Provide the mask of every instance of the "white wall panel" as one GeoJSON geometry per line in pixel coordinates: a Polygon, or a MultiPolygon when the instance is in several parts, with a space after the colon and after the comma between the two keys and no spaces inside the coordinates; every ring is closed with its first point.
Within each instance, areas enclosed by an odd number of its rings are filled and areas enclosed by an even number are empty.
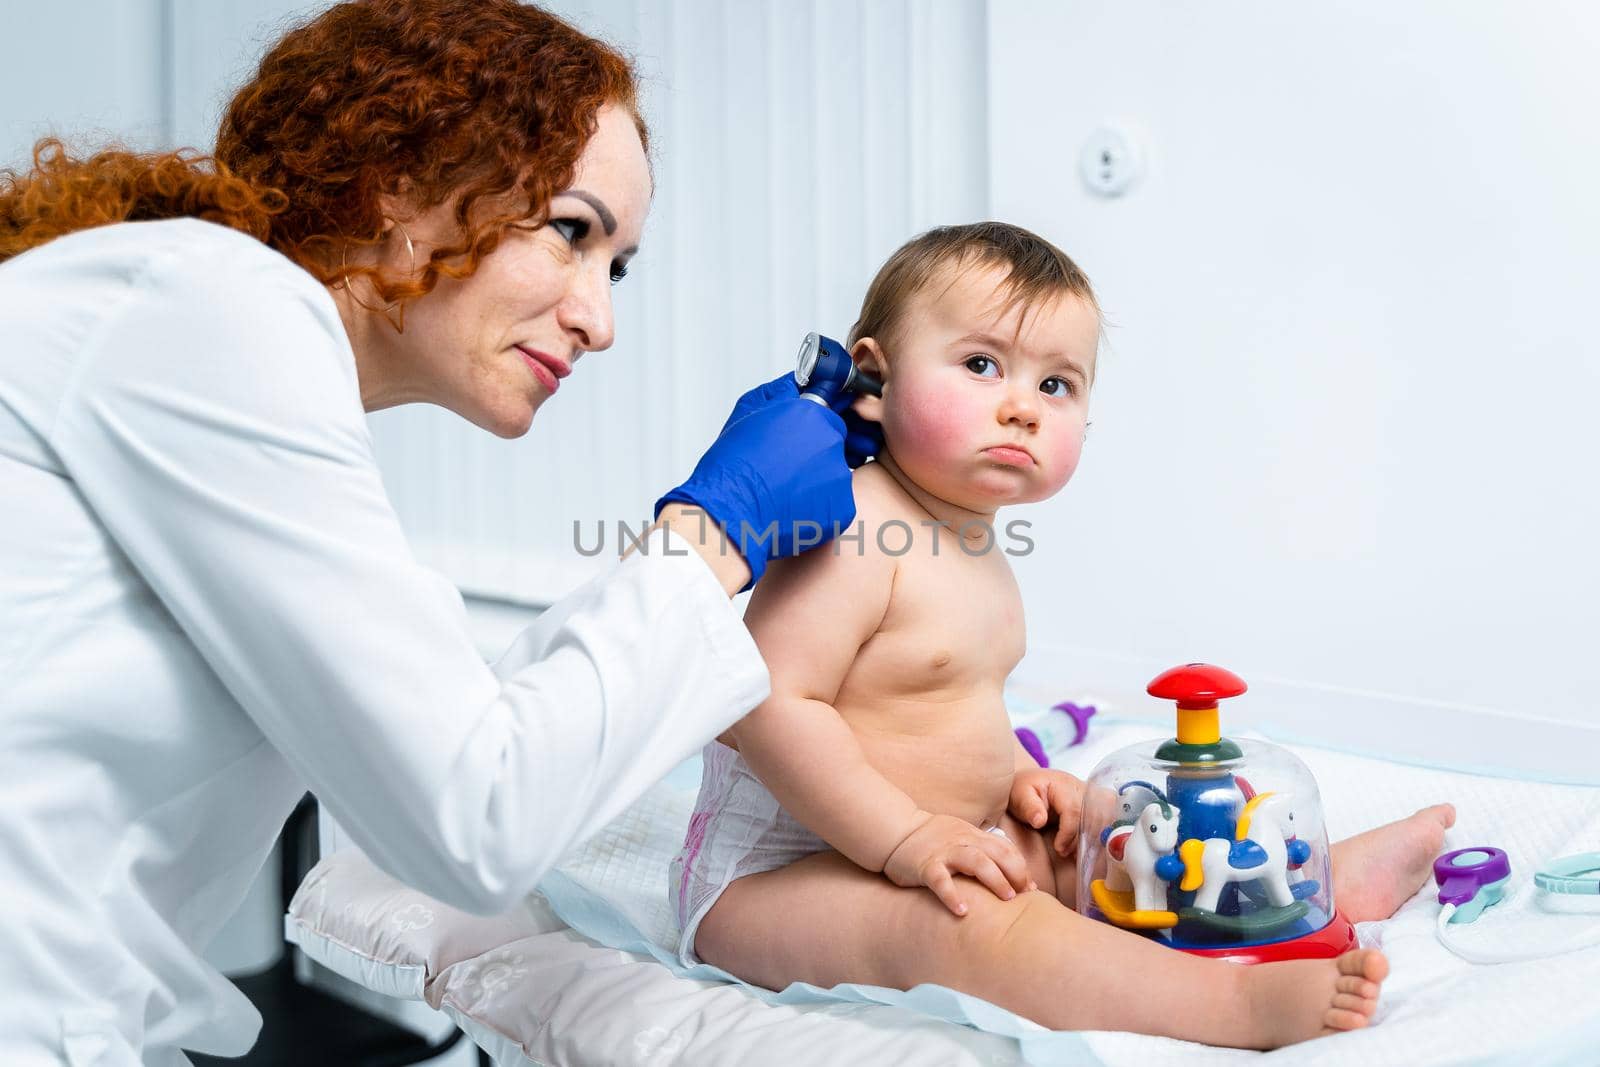
{"type": "Polygon", "coordinates": [[[1005,2],[990,6],[992,177],[996,213],[1043,229],[1077,257],[1096,284],[1112,324],[1094,400],[1094,426],[1078,477],[1057,500],[1029,510],[1040,548],[1018,566],[1029,603],[1031,646],[1046,674],[1134,695],[1159,668],[1196,658],[1223,662],[1258,684],[1243,702],[1263,723],[1415,756],[1592,776],[1600,682],[1600,501],[1593,468],[1600,455],[1600,353],[1590,311],[1600,237],[1600,144],[1589,134],[1588,103],[1600,95],[1600,10],[1588,4],[1350,3],[1335,5],[1084,3],[1005,2]],[[1150,163],[1145,181],[1117,201],[1092,197],[1077,177],[1077,155],[1091,129],[1110,118],[1142,130],[1150,163]]]}
{"type": "Polygon", "coordinates": [[[61,137],[73,148],[97,148],[114,140],[137,150],[164,145],[169,131],[167,66],[162,60],[168,12],[164,0],[81,0],[75,4],[9,2],[0,13],[0,167],[22,168],[30,162],[32,145],[47,134],[61,137]]]}

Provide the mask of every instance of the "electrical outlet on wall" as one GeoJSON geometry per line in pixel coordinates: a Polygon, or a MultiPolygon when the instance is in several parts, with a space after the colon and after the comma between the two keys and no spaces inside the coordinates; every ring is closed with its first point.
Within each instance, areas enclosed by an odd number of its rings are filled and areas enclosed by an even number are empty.
{"type": "Polygon", "coordinates": [[[1112,198],[1124,195],[1139,181],[1143,173],[1143,156],[1136,138],[1123,126],[1108,124],[1099,127],[1090,134],[1081,151],[1079,160],[1081,177],[1090,191],[1101,197],[1112,198]]]}

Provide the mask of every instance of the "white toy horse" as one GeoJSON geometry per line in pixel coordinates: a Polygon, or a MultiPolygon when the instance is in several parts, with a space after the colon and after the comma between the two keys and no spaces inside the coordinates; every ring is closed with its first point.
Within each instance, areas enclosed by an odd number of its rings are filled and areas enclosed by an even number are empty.
{"type": "Polygon", "coordinates": [[[1147,806],[1154,801],[1166,799],[1162,793],[1148,782],[1140,781],[1130,781],[1118,789],[1118,806],[1116,822],[1104,832],[1103,841],[1107,846],[1106,853],[1107,871],[1105,882],[1108,889],[1118,892],[1129,892],[1133,887],[1121,858],[1122,846],[1112,847],[1110,841],[1112,836],[1122,836],[1123,829],[1132,827],[1147,806]]]}
{"type": "Polygon", "coordinates": [[[1231,883],[1261,882],[1269,901],[1275,908],[1293,904],[1295,898],[1288,881],[1289,841],[1294,835],[1288,794],[1266,792],[1253,797],[1239,813],[1234,841],[1218,838],[1184,841],[1181,854],[1185,872],[1180,889],[1197,891],[1192,906],[1197,910],[1215,912],[1223,888],[1231,883]]]}
{"type": "Polygon", "coordinates": [[[1130,886],[1134,896],[1134,908],[1138,911],[1168,911],[1167,883],[1182,874],[1182,866],[1172,854],[1178,842],[1179,810],[1158,793],[1151,791],[1156,798],[1145,806],[1134,823],[1113,827],[1106,841],[1107,871],[1106,888],[1125,892],[1130,886]]]}

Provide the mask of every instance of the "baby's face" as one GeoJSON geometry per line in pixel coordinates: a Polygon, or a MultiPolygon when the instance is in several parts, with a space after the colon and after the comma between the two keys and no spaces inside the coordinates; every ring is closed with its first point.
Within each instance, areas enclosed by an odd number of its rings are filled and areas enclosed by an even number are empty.
{"type": "Polygon", "coordinates": [[[919,486],[934,496],[972,511],[989,513],[1001,506],[1047,499],[1064,487],[1078,464],[1087,417],[1088,394],[1101,327],[1095,307],[1069,294],[1025,309],[1020,305],[1004,311],[1006,268],[977,266],[937,280],[914,295],[885,354],[886,386],[878,414],[893,461],[919,486]]]}

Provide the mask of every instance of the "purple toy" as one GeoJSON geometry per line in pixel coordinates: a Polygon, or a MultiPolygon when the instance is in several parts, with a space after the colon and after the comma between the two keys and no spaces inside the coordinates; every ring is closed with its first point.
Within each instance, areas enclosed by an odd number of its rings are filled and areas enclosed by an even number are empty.
{"type": "Polygon", "coordinates": [[[1439,887],[1438,899],[1442,905],[1455,905],[1448,922],[1465,923],[1474,921],[1485,909],[1501,900],[1510,878],[1510,867],[1507,854],[1503,850],[1490,846],[1476,846],[1454,850],[1441,856],[1433,864],[1434,877],[1439,887]]]}
{"type": "Polygon", "coordinates": [[[1439,857],[1433,865],[1436,882],[1440,887],[1438,896],[1441,903],[1462,904],[1471,899],[1480,888],[1507,878],[1510,873],[1508,857],[1504,851],[1487,845],[1453,850],[1439,857]]]}
{"type": "MultiPolygon", "coordinates": [[[[1043,720],[1031,727],[1016,728],[1015,733],[1023,747],[1041,767],[1050,767],[1046,747],[1057,747],[1049,742],[1059,740],[1058,719],[1047,714],[1043,720]]],[[[1067,747],[1081,744],[1087,736],[1089,719],[1098,711],[1093,705],[1080,706],[1070,702],[1062,702],[1052,707],[1050,711],[1063,713],[1071,720],[1074,733],[1073,739],[1067,743],[1067,747]]]]}

